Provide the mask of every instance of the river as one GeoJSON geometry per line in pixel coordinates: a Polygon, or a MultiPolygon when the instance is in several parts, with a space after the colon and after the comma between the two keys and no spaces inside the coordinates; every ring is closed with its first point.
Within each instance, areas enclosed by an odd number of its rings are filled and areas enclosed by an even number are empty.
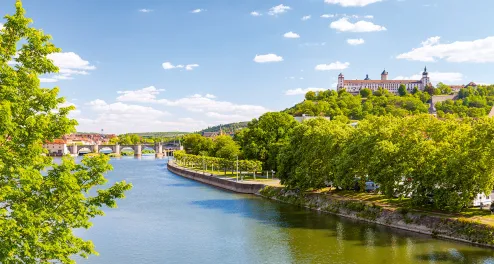
{"type": "Polygon", "coordinates": [[[195,263],[466,263],[494,263],[494,250],[449,241],[433,239],[427,236],[360,222],[307,210],[249,195],[240,195],[221,190],[174,175],[166,169],[166,160],[143,157],[142,159],[126,158],[110,160],[115,169],[106,175],[111,182],[125,180],[133,184],[134,188],[126,194],[128,198],[118,201],[118,209],[105,209],[106,216],[94,219],[94,226],[88,230],[76,230],[79,236],[93,241],[100,256],[91,256],[86,260],[77,259],[78,263],[102,264],[195,263]]]}

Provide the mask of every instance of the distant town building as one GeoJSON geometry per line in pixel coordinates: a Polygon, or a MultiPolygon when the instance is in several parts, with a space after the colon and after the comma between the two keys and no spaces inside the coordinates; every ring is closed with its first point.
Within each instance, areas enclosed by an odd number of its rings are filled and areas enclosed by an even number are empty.
{"type": "Polygon", "coordinates": [[[203,131],[202,136],[209,138],[214,138],[218,136],[219,134],[219,132],[204,132],[203,131]]]}
{"type": "Polygon", "coordinates": [[[459,89],[470,87],[477,88],[478,85],[476,83],[472,82],[471,82],[466,85],[449,85],[449,86],[452,90],[454,92],[458,92],[461,90],[459,89]]]}
{"type": "Polygon", "coordinates": [[[49,155],[54,156],[62,156],[68,153],[69,153],[67,146],[66,141],[61,139],[56,139],[52,142],[45,142],[47,143],[43,144],[43,148],[47,149],[49,153],[49,155]]]}
{"type": "Polygon", "coordinates": [[[416,86],[420,91],[424,91],[427,86],[431,85],[430,79],[426,68],[424,68],[424,72],[422,74],[422,80],[388,80],[388,73],[385,69],[381,74],[381,80],[371,80],[368,74],[364,80],[345,80],[343,73],[340,73],[338,77],[337,89],[338,91],[344,89],[348,92],[354,94],[358,94],[361,89],[367,88],[373,91],[377,90],[381,87],[389,92],[397,94],[399,87],[403,84],[406,88],[408,92],[412,92],[416,86]]]}
{"type": "Polygon", "coordinates": [[[312,119],[320,117],[324,118],[328,120],[330,120],[330,117],[317,116],[313,116],[301,115],[303,116],[295,117],[294,118],[296,121],[301,123],[305,121],[306,120],[312,119]]]}

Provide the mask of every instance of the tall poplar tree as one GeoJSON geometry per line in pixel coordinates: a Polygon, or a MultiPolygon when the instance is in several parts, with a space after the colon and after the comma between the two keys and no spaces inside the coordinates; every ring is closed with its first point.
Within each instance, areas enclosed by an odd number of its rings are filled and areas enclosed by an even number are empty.
{"type": "Polygon", "coordinates": [[[44,154],[43,143],[60,137],[75,130],[76,121],[66,117],[73,107],[59,107],[65,100],[58,96],[59,88],[48,89],[40,87],[39,75],[55,73],[59,70],[46,55],[61,51],[50,42],[51,37],[40,30],[30,27],[32,21],[24,16],[25,11],[20,0],[17,0],[15,14],[5,16],[6,22],[0,32],[0,263],[73,263],[72,256],[79,255],[85,257],[96,252],[92,243],[74,235],[73,230],[77,228],[89,228],[91,224],[90,219],[103,214],[102,206],[116,207],[115,199],[124,198],[124,192],[132,187],[124,182],[117,183],[106,189],[90,190],[107,182],[103,174],[111,169],[107,157],[101,156],[84,159],[81,164],[76,164],[73,158],[67,157],[58,165],[54,164],[52,159],[44,154]]]}

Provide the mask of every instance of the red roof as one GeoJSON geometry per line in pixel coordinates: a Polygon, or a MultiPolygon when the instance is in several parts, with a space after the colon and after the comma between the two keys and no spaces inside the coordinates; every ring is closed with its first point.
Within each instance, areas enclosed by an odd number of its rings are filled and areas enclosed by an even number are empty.
{"type": "Polygon", "coordinates": [[[66,144],[66,141],[62,139],[54,139],[52,142],[48,141],[45,142],[48,144],[66,144]]]}

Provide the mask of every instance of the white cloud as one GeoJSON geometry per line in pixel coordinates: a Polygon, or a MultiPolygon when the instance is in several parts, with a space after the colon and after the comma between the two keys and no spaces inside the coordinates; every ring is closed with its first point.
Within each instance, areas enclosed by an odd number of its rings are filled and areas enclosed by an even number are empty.
{"type": "Polygon", "coordinates": [[[362,7],[371,4],[383,1],[381,0],[326,0],[323,2],[330,4],[338,4],[344,7],[362,7]]]}
{"type": "Polygon", "coordinates": [[[92,65],[87,61],[82,59],[79,55],[73,52],[64,52],[60,53],[55,53],[47,55],[47,57],[53,61],[55,65],[61,69],[86,70],[92,70],[96,69],[96,67],[92,65]]]}
{"type": "Polygon", "coordinates": [[[347,17],[345,17],[333,22],[330,24],[330,28],[332,28],[337,30],[341,32],[366,32],[383,31],[388,30],[383,26],[377,25],[371,22],[365,21],[362,20],[355,23],[350,22],[347,17]]]}
{"type": "Polygon", "coordinates": [[[375,17],[372,15],[367,15],[365,16],[364,17],[364,18],[368,19],[372,19],[375,17]]]}
{"type": "Polygon", "coordinates": [[[269,9],[268,14],[272,16],[284,13],[291,9],[291,7],[281,4],[277,6],[275,6],[269,9]]]}
{"type": "Polygon", "coordinates": [[[196,10],[192,10],[191,13],[200,13],[205,11],[207,10],[201,9],[194,9],[196,10]]]}
{"type": "Polygon", "coordinates": [[[139,12],[145,13],[149,13],[155,11],[151,9],[140,9],[139,12]]]}
{"type": "Polygon", "coordinates": [[[129,91],[119,91],[116,93],[121,94],[118,98],[117,96],[117,101],[128,102],[155,102],[156,98],[156,96],[162,91],[166,91],[163,89],[157,89],[153,86],[150,86],[139,90],[129,91]]]}
{"type": "Polygon", "coordinates": [[[332,18],[336,16],[333,14],[324,14],[319,17],[324,18],[332,18]]]}
{"type": "Polygon", "coordinates": [[[307,16],[303,16],[301,19],[302,21],[306,21],[310,19],[311,19],[311,15],[305,15],[307,16]]]}
{"type": "Polygon", "coordinates": [[[252,16],[262,16],[262,14],[256,11],[254,11],[249,14],[252,16]]]}
{"type": "Polygon", "coordinates": [[[176,67],[176,66],[173,65],[169,62],[164,62],[162,65],[165,70],[172,69],[176,67]]]}
{"type": "Polygon", "coordinates": [[[188,71],[190,71],[197,67],[199,67],[199,64],[195,64],[179,65],[174,65],[170,62],[164,62],[162,65],[162,66],[165,70],[169,70],[177,68],[179,69],[184,68],[188,71]]]}
{"type": "Polygon", "coordinates": [[[58,79],[52,78],[39,78],[40,82],[43,83],[53,83],[58,81],[58,79]]]}
{"type": "Polygon", "coordinates": [[[200,66],[197,64],[189,64],[185,66],[185,69],[189,71],[193,70],[195,68],[200,66]]]}
{"type": "Polygon", "coordinates": [[[275,54],[266,54],[264,55],[256,55],[254,59],[255,62],[260,63],[276,62],[280,62],[284,60],[283,59],[282,57],[275,54]]]}
{"type": "MultiPolygon", "coordinates": [[[[64,53],[55,53],[47,55],[47,59],[48,58],[53,61],[54,65],[56,65],[59,69],[59,73],[41,77],[39,82],[46,83],[51,83],[58,82],[58,80],[70,80],[74,79],[73,75],[87,75],[90,73],[88,71],[94,70],[97,68],[95,66],[90,64],[88,61],[84,60],[77,54],[73,52],[66,52],[64,53]]],[[[8,65],[14,65],[18,62],[13,61],[9,61],[8,65]]],[[[17,59],[17,56],[13,57],[17,59]]]]}
{"type": "Polygon", "coordinates": [[[348,68],[350,64],[349,62],[342,63],[338,61],[336,61],[336,62],[328,64],[320,64],[315,67],[315,70],[321,71],[336,70],[342,70],[348,68]]]}
{"type": "Polygon", "coordinates": [[[315,92],[329,90],[326,88],[314,88],[310,87],[308,88],[304,88],[306,89],[300,88],[292,89],[285,91],[285,95],[291,96],[296,95],[304,95],[308,92],[310,91],[314,91],[315,92]]]}
{"type": "Polygon", "coordinates": [[[396,59],[404,59],[417,61],[430,62],[436,61],[436,59],[443,59],[449,62],[464,62],[479,63],[494,62],[494,36],[471,41],[457,41],[452,43],[444,44],[440,43],[440,37],[436,36],[437,37],[432,37],[423,42],[421,47],[413,49],[409,52],[398,55],[396,59]]]}
{"type": "MultiPolygon", "coordinates": [[[[158,110],[151,107],[142,106],[138,105],[132,105],[119,102],[114,103],[110,104],[106,103],[105,101],[100,99],[95,100],[88,103],[91,109],[106,114],[111,121],[111,117],[115,115],[134,116],[141,116],[152,115],[156,117],[160,116],[169,115],[169,113],[158,110]]],[[[121,119],[116,119],[119,121],[123,121],[127,119],[123,118],[121,119]]]]}
{"type": "MultiPolygon", "coordinates": [[[[464,77],[462,73],[454,72],[429,72],[429,76],[431,80],[431,82],[435,83],[442,82],[448,84],[457,84],[464,80],[464,77]]],[[[422,72],[409,76],[398,76],[393,79],[395,80],[420,80],[422,77],[422,72]]]]}
{"type": "Polygon", "coordinates": [[[209,111],[231,113],[237,113],[247,112],[252,113],[255,115],[261,113],[261,114],[267,111],[267,109],[261,106],[249,105],[240,105],[228,102],[215,100],[216,96],[211,94],[207,94],[204,96],[200,94],[194,94],[177,100],[159,99],[157,97],[164,89],[157,89],[153,86],[152,86],[138,90],[130,91],[119,91],[118,94],[122,94],[116,100],[120,102],[142,102],[166,105],[167,106],[172,106],[181,107],[193,112],[204,112],[209,111]]]}
{"type": "Polygon", "coordinates": [[[286,38],[300,38],[300,35],[296,33],[290,31],[290,32],[285,33],[284,36],[286,38]]]}
{"type": "Polygon", "coordinates": [[[347,39],[347,43],[351,45],[360,45],[365,43],[364,39],[360,38],[358,39],[347,39]]]}
{"type": "Polygon", "coordinates": [[[4,28],[2,23],[0,23],[0,30],[2,30],[4,28]]]}

